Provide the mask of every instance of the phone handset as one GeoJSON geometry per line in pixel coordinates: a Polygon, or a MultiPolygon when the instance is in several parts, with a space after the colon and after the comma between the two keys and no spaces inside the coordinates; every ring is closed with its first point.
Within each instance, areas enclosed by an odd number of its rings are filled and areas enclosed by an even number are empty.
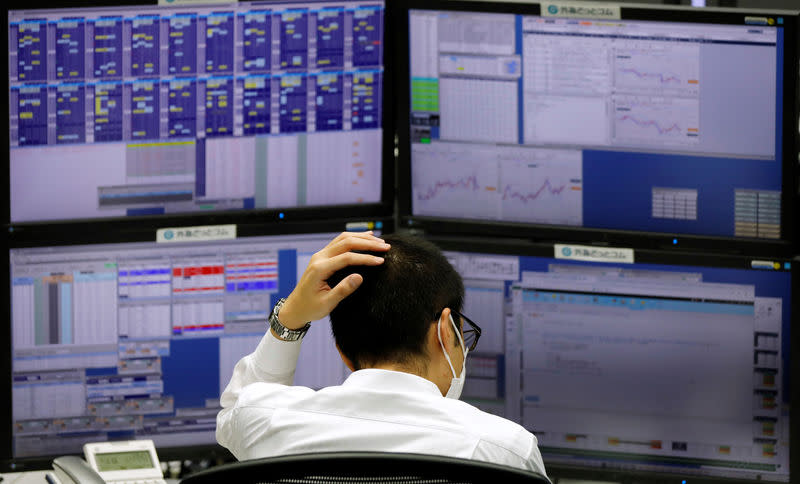
{"type": "Polygon", "coordinates": [[[56,476],[62,484],[105,484],[105,480],[100,476],[98,472],[94,469],[84,460],[76,456],[63,456],[53,460],[53,469],[56,476]]]}

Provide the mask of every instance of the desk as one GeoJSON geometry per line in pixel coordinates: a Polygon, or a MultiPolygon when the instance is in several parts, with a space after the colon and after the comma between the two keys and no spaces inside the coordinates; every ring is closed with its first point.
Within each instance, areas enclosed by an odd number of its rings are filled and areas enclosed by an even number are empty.
{"type": "Polygon", "coordinates": [[[39,484],[46,483],[45,474],[49,471],[32,471],[28,472],[10,473],[0,474],[3,479],[2,484],[39,484]]]}
{"type": "MultiPolygon", "coordinates": [[[[45,475],[48,471],[29,471],[31,472],[9,473],[0,474],[3,479],[0,484],[46,484],[45,475]]],[[[169,479],[165,479],[168,484],[178,484],[180,479],[169,479]]],[[[54,479],[58,482],[57,478],[54,479]]]]}

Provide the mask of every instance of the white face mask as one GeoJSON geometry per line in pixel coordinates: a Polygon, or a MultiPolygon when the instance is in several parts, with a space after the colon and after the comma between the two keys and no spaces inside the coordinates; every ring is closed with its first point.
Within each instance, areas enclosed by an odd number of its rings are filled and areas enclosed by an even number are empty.
{"type": "Polygon", "coordinates": [[[466,359],[468,351],[465,347],[463,339],[460,332],[451,315],[450,316],[450,321],[454,328],[460,343],[464,356],[461,373],[460,376],[457,375],[452,364],[451,359],[442,342],[441,335],[441,322],[437,323],[437,336],[438,338],[446,359],[451,369],[453,376],[448,392],[445,396],[446,398],[459,399],[461,395],[465,381],[466,373],[466,359]]]}

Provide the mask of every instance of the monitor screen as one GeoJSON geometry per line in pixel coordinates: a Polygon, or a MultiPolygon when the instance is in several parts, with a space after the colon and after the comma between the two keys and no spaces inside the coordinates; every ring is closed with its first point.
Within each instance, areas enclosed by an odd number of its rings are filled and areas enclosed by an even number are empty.
{"type": "Polygon", "coordinates": [[[553,226],[773,240],[788,237],[786,185],[793,179],[784,173],[794,156],[796,52],[796,16],[790,13],[753,16],[745,13],[617,7],[585,8],[585,14],[609,11],[609,18],[590,18],[540,5],[415,2],[407,9],[408,43],[408,143],[401,145],[407,152],[409,201],[406,216],[553,226]]]}
{"type": "Polygon", "coordinates": [[[383,0],[349,0],[344,2],[314,1],[204,2],[192,5],[84,7],[8,11],[10,215],[11,223],[152,215],[244,209],[271,209],[316,206],[374,204],[382,202],[384,11],[383,0]]]}
{"type": "Polygon", "coordinates": [[[446,255],[464,278],[466,293],[463,313],[483,329],[482,337],[467,359],[467,377],[462,398],[484,410],[518,422],[536,435],[549,475],[565,477],[577,469],[605,475],[628,472],[695,477],[789,482],[790,337],[792,278],[790,261],[727,260],[707,255],[691,258],[660,251],[635,252],[635,263],[606,263],[575,260],[588,249],[578,247],[502,250],[488,244],[463,250],[463,242],[448,242],[446,255]]]}
{"type": "MultiPolygon", "coordinates": [[[[314,234],[249,237],[226,241],[183,243],[146,242],[10,249],[11,288],[11,346],[3,352],[10,355],[12,419],[10,430],[12,461],[82,452],[82,444],[93,441],[152,439],[160,450],[215,444],[216,413],[220,410],[219,396],[228,383],[237,360],[253,351],[267,329],[267,315],[278,298],[289,295],[313,254],[327,244],[336,234],[314,234]]],[[[340,383],[349,372],[338,356],[327,321],[319,321],[305,337],[294,383],[315,389],[340,383]]]]}

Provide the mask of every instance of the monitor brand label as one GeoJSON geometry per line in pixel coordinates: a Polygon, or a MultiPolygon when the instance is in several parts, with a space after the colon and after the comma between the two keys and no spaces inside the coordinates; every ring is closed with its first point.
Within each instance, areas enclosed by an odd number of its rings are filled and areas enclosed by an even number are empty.
{"type": "Polygon", "coordinates": [[[545,17],[555,17],[605,19],[621,19],[621,8],[617,6],[591,2],[541,2],[541,14],[545,17]]]}
{"type": "Polygon", "coordinates": [[[634,250],[627,248],[605,247],[599,247],[576,245],[571,245],[555,244],[555,258],[560,259],[599,262],[626,263],[634,264],[634,250]]]}
{"type": "Polygon", "coordinates": [[[787,262],[782,264],[782,263],[777,261],[755,260],[751,260],[751,267],[754,269],[780,270],[782,269],[789,270],[791,269],[791,263],[787,262]]]}
{"type": "Polygon", "coordinates": [[[186,227],[164,228],[157,230],[156,239],[156,243],[195,242],[199,242],[236,239],[237,227],[234,223],[230,225],[221,225],[186,227]]]}

